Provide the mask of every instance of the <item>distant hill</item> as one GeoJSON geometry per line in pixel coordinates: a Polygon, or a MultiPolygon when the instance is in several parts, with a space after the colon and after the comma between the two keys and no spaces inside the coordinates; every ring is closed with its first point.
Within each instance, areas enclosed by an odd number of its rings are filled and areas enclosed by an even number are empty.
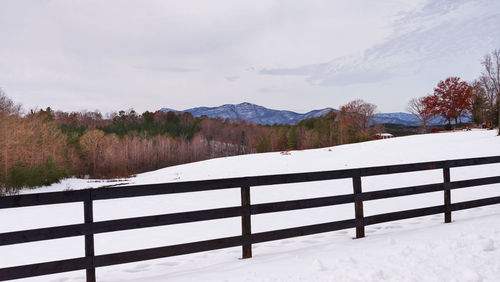
{"type": "MultiPolygon", "coordinates": [[[[420,121],[412,114],[400,112],[396,113],[383,113],[375,114],[372,120],[374,123],[397,124],[405,125],[410,126],[420,126],[420,121]]],[[[426,123],[431,126],[443,124],[445,123],[442,117],[439,116],[434,118],[426,123]]],[[[462,118],[462,122],[466,123],[471,121],[471,116],[466,116],[462,118]]],[[[451,123],[454,124],[454,121],[451,123]]]]}
{"type": "MultiPolygon", "coordinates": [[[[409,126],[420,126],[420,121],[415,115],[407,113],[399,112],[395,113],[380,113],[374,115],[372,120],[374,123],[397,124],[409,126]]],[[[428,125],[438,125],[443,123],[441,117],[436,117],[428,122],[428,125]]],[[[468,121],[468,119],[463,119],[463,121],[468,121]]]]}
{"type": "MultiPolygon", "coordinates": [[[[198,117],[205,116],[212,118],[235,119],[241,119],[253,122],[257,124],[269,125],[276,124],[295,124],[304,119],[323,116],[332,110],[338,113],[338,110],[329,107],[324,109],[314,110],[303,114],[285,110],[276,110],[246,102],[238,104],[227,104],[216,107],[198,107],[180,111],[168,108],[162,108],[161,111],[167,112],[169,111],[178,112],[188,112],[198,117]]],[[[395,113],[378,113],[373,116],[373,123],[397,124],[409,126],[416,126],[420,125],[419,120],[413,115],[408,113],[399,112],[395,113]]],[[[435,125],[440,124],[441,118],[437,117],[430,121],[428,125],[435,125]]],[[[462,121],[467,121],[470,119],[466,118],[462,121]]]]}
{"type": "Polygon", "coordinates": [[[332,108],[326,108],[318,110],[315,110],[302,114],[291,111],[270,109],[257,105],[245,102],[246,103],[235,104],[227,104],[216,107],[200,107],[188,109],[181,111],[166,108],[162,108],[161,111],[188,112],[198,117],[203,116],[203,115],[212,118],[219,117],[225,119],[241,119],[253,122],[257,124],[269,125],[276,124],[295,124],[306,118],[317,117],[323,116],[332,110],[337,111],[332,108]]]}

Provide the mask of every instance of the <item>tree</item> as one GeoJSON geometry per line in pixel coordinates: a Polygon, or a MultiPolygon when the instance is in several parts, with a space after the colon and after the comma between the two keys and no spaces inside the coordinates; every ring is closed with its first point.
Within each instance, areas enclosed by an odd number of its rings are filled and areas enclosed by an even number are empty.
{"type": "Polygon", "coordinates": [[[104,137],[104,132],[97,129],[92,129],[94,130],[89,130],[81,137],[80,142],[81,146],[85,153],[87,153],[90,163],[91,163],[92,173],[96,174],[97,160],[100,154],[102,141],[104,137]]]}
{"type": "Polygon", "coordinates": [[[239,154],[243,154],[246,153],[247,141],[246,135],[245,131],[241,131],[241,135],[240,141],[238,145],[238,152],[239,154]]]}
{"type": "Polygon", "coordinates": [[[422,125],[422,129],[423,133],[427,132],[426,125],[427,127],[427,122],[432,119],[436,115],[433,113],[433,109],[431,101],[433,99],[429,96],[424,96],[426,97],[415,98],[411,99],[407,107],[407,111],[413,114],[414,115],[421,121],[422,125]]]}
{"type": "Polygon", "coordinates": [[[440,115],[448,121],[448,125],[451,126],[451,121],[454,120],[456,125],[458,124],[458,120],[472,109],[472,104],[473,100],[471,88],[466,81],[460,81],[460,77],[450,77],[442,81],[440,81],[434,91],[433,97],[428,99],[433,108],[432,112],[437,115],[440,115]]]}
{"type": "Polygon", "coordinates": [[[341,107],[344,111],[351,114],[351,118],[355,120],[358,125],[360,129],[365,129],[369,128],[371,119],[377,107],[373,104],[365,102],[361,99],[357,99],[348,103],[341,107]]]}
{"type": "Polygon", "coordinates": [[[475,85],[476,90],[480,92],[481,95],[484,95],[485,103],[484,105],[486,113],[485,118],[485,124],[490,128],[494,127],[493,122],[497,117],[496,114],[498,114],[497,102],[497,95],[494,90],[488,77],[481,75],[478,79],[475,85]]]}
{"type": "Polygon", "coordinates": [[[6,95],[4,91],[0,87],[0,196],[2,193],[2,182],[5,183],[8,176],[8,170],[15,157],[13,153],[16,151],[16,144],[20,140],[14,139],[19,131],[21,118],[20,118],[19,114],[22,108],[6,95]]]}
{"type": "Polygon", "coordinates": [[[293,127],[290,131],[287,138],[287,150],[294,150],[298,149],[298,139],[297,132],[295,127],[293,127]]]}
{"type": "Polygon", "coordinates": [[[287,150],[288,142],[287,136],[285,132],[283,131],[279,138],[277,142],[277,148],[280,152],[281,151],[287,150]]]}
{"type": "MultiPolygon", "coordinates": [[[[481,80],[485,89],[496,97],[496,104],[500,106],[500,49],[496,49],[491,52],[491,54],[487,54],[484,58],[482,62],[481,62],[484,68],[482,72],[482,78],[481,80]]],[[[500,108],[498,108],[499,115],[498,118],[500,124],[500,108]]],[[[500,135],[500,126],[499,127],[498,135],[500,135]]]]}
{"type": "Polygon", "coordinates": [[[258,143],[256,148],[256,152],[258,153],[262,153],[271,151],[272,150],[270,141],[266,136],[262,136],[258,138],[258,143]]]}
{"type": "Polygon", "coordinates": [[[150,124],[154,122],[154,113],[147,111],[145,111],[141,116],[145,123],[146,123],[150,124]]]}
{"type": "Polygon", "coordinates": [[[485,90],[480,85],[477,81],[473,83],[472,89],[474,98],[472,106],[472,120],[476,125],[486,124],[488,120],[489,115],[488,114],[488,105],[485,90]]]}
{"type": "Polygon", "coordinates": [[[21,110],[21,105],[17,104],[5,94],[5,93],[0,87],[0,115],[6,114],[9,115],[15,114],[19,114],[21,110]]]}
{"type": "Polygon", "coordinates": [[[371,119],[377,107],[374,104],[368,103],[360,99],[358,99],[348,103],[340,108],[339,118],[340,134],[340,143],[346,143],[357,142],[366,139],[370,134],[370,125],[371,119]]]}

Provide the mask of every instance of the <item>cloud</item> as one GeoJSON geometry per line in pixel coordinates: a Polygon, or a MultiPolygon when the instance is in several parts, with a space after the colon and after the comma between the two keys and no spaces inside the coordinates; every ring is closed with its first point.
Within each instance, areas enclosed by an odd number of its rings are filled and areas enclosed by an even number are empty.
{"type": "Polygon", "coordinates": [[[199,72],[200,70],[195,68],[181,67],[168,67],[150,66],[136,66],[137,69],[148,70],[156,71],[175,72],[183,73],[184,72],[199,72]]]}
{"type": "Polygon", "coordinates": [[[139,112],[168,106],[179,109],[249,101],[266,106],[303,112],[314,108],[335,107],[358,97],[378,104],[380,109],[400,111],[408,100],[434,85],[437,79],[449,74],[464,76],[479,72],[481,56],[491,50],[500,47],[498,33],[499,2],[482,0],[470,1],[399,0],[379,1],[363,0],[311,1],[267,0],[246,2],[226,0],[202,1],[145,0],[34,1],[27,5],[24,1],[3,0],[0,11],[0,85],[14,99],[29,108],[50,106],[61,110],[99,109],[104,112],[134,107],[139,112]]]}
{"type": "Polygon", "coordinates": [[[233,82],[241,78],[239,77],[241,76],[235,75],[231,76],[227,76],[225,77],[228,82],[233,82]]]}
{"type": "Polygon", "coordinates": [[[429,65],[436,61],[453,61],[464,56],[472,55],[478,58],[496,46],[500,46],[500,38],[496,35],[500,29],[500,2],[484,1],[440,1],[432,1],[418,10],[400,14],[400,18],[394,23],[394,31],[386,40],[354,55],[340,57],[324,63],[308,65],[291,68],[261,69],[259,73],[265,75],[297,75],[306,77],[306,81],[313,85],[330,86],[340,86],[379,82],[399,76],[412,75],[426,69],[429,65]]]}
{"type": "Polygon", "coordinates": [[[256,90],[262,93],[271,93],[275,91],[276,89],[276,87],[263,87],[259,88],[256,90]]]}

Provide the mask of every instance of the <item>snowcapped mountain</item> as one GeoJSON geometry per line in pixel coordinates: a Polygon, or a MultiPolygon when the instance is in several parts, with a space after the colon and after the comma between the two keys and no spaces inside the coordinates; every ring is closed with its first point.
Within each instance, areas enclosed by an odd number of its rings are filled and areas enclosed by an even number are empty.
{"type": "MultiPolygon", "coordinates": [[[[200,107],[192,108],[181,111],[168,108],[162,108],[161,111],[166,112],[171,111],[179,113],[188,112],[197,117],[206,116],[211,118],[236,119],[242,119],[247,121],[251,121],[257,124],[269,125],[276,124],[295,124],[304,119],[323,116],[332,111],[338,112],[338,110],[329,107],[317,110],[313,110],[303,114],[285,110],[281,110],[269,109],[265,107],[246,102],[238,104],[227,104],[216,107],[200,107]]],[[[400,112],[394,113],[378,113],[373,115],[373,122],[378,123],[399,124],[409,126],[416,126],[420,125],[420,121],[412,114],[400,112]]],[[[443,124],[441,117],[437,117],[428,122],[428,125],[434,125],[443,124]]],[[[471,119],[466,117],[462,119],[465,123],[471,119]]]]}
{"type": "MultiPolygon", "coordinates": [[[[188,112],[198,117],[205,116],[212,118],[235,119],[241,119],[253,122],[257,124],[295,124],[304,119],[323,116],[332,110],[338,113],[338,110],[328,107],[323,109],[315,110],[302,114],[291,111],[269,109],[265,107],[246,102],[238,104],[227,104],[216,107],[197,107],[180,111],[168,108],[162,108],[161,111],[166,112],[170,111],[177,112],[188,112]]],[[[373,116],[373,123],[383,123],[398,124],[410,126],[416,126],[420,125],[420,121],[413,115],[408,113],[399,112],[395,113],[378,113],[373,116]]],[[[440,117],[431,120],[428,124],[433,125],[442,124],[440,117]]]]}
{"type": "MultiPolygon", "coordinates": [[[[419,119],[415,115],[407,113],[399,112],[394,113],[379,113],[374,115],[371,121],[375,123],[398,124],[410,126],[418,126],[421,124],[419,119]]],[[[434,118],[426,123],[431,126],[436,125],[441,125],[446,123],[442,117],[439,116],[434,118]]],[[[471,121],[471,116],[465,116],[460,120],[465,123],[471,121]]],[[[454,121],[451,122],[454,124],[454,121]]]]}
{"type": "Polygon", "coordinates": [[[372,121],[375,123],[384,123],[399,124],[417,126],[421,123],[420,122],[414,115],[406,113],[400,112],[396,112],[398,113],[383,113],[375,114],[373,117],[372,121]]]}
{"type": "Polygon", "coordinates": [[[295,124],[302,120],[307,118],[324,116],[331,111],[338,111],[332,108],[326,108],[318,110],[315,110],[302,114],[291,111],[270,109],[257,105],[246,102],[238,104],[227,104],[216,107],[198,107],[179,111],[167,108],[162,108],[161,111],[188,112],[198,117],[205,116],[212,118],[219,117],[225,119],[241,119],[253,122],[257,124],[295,124]]]}
{"type": "MultiPolygon", "coordinates": [[[[397,112],[395,113],[378,113],[373,116],[372,121],[375,123],[398,124],[410,126],[418,126],[421,124],[419,119],[415,115],[407,113],[401,112],[397,112]]],[[[436,117],[428,121],[428,125],[436,125],[443,124],[443,119],[440,117],[436,117]]],[[[462,118],[463,123],[470,121],[470,117],[466,117],[462,118]]]]}

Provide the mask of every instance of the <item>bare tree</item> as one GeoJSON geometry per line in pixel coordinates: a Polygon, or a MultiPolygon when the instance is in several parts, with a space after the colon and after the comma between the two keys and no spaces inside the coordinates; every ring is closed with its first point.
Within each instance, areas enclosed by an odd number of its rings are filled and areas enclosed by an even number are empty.
{"type": "Polygon", "coordinates": [[[4,91],[0,87],[0,194],[2,194],[2,182],[6,181],[9,166],[14,156],[12,156],[14,146],[14,142],[18,142],[18,139],[13,138],[14,134],[12,133],[17,133],[19,126],[18,126],[20,118],[19,115],[21,107],[6,95],[4,91]]]}
{"type": "Polygon", "coordinates": [[[102,154],[102,148],[104,136],[104,132],[100,130],[96,129],[86,131],[80,139],[80,144],[83,150],[88,156],[89,161],[91,168],[91,173],[97,173],[97,165],[98,159],[102,154]]]}
{"type": "Polygon", "coordinates": [[[489,79],[485,76],[481,76],[472,83],[472,88],[474,99],[475,99],[474,104],[475,110],[474,108],[473,117],[478,121],[479,121],[489,128],[493,128],[493,121],[495,117],[496,111],[496,94],[489,82],[489,79]]]}
{"type": "MultiPolygon", "coordinates": [[[[500,50],[500,49],[496,49],[491,52],[491,54],[487,54],[484,58],[482,62],[481,62],[484,68],[482,72],[483,79],[482,80],[485,88],[490,90],[496,96],[497,102],[500,108],[500,50]]],[[[499,124],[500,122],[500,109],[499,110],[499,124]]],[[[498,134],[500,135],[500,125],[498,134]]]]}
{"type": "Polygon", "coordinates": [[[357,122],[361,129],[365,129],[369,128],[371,119],[376,110],[376,105],[366,102],[361,99],[357,99],[348,103],[341,107],[347,112],[353,114],[357,122]]]}
{"type": "Polygon", "coordinates": [[[407,107],[407,111],[414,115],[419,119],[422,124],[422,132],[425,133],[427,132],[427,122],[432,119],[435,115],[432,111],[432,109],[428,107],[428,104],[424,101],[426,101],[426,97],[420,97],[418,98],[414,98],[410,100],[407,107]]]}
{"type": "Polygon", "coordinates": [[[370,124],[372,117],[376,110],[377,106],[359,99],[347,103],[346,105],[341,106],[339,116],[340,138],[340,143],[345,143],[354,136],[357,141],[368,138],[370,129],[370,124]]]}
{"type": "Polygon", "coordinates": [[[17,104],[5,94],[5,93],[0,87],[0,113],[3,114],[9,114],[7,115],[14,114],[19,114],[21,110],[21,105],[17,104]]]}

